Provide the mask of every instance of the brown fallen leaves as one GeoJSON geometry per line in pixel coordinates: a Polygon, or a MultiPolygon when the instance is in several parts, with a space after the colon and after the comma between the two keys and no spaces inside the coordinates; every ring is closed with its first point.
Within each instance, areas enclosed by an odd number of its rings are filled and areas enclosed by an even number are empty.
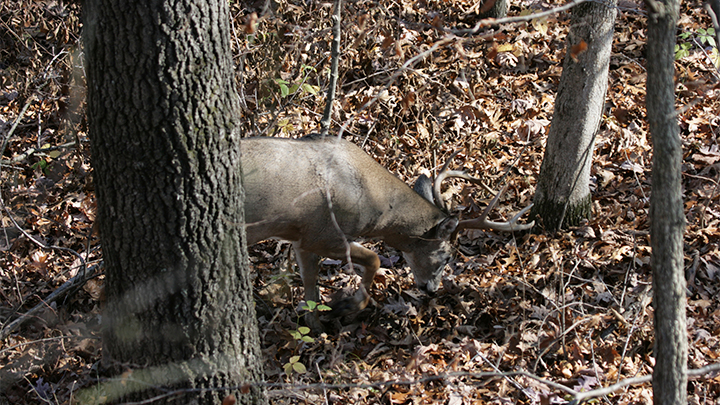
{"type": "MultiPolygon", "coordinates": [[[[273,403],[373,403],[410,404],[559,403],[563,393],[524,376],[482,377],[450,373],[526,371],[576,390],[590,390],[653,371],[653,320],[648,222],[652,151],[644,115],[644,18],[637,3],[625,2],[616,23],[606,112],[598,134],[592,174],[594,218],[583,226],[556,234],[514,235],[477,231],[460,235],[454,260],[447,267],[441,290],[432,298],[416,290],[402,255],[380,243],[367,244],[384,257],[368,309],[341,322],[327,320],[327,334],[314,334],[312,341],[294,339],[290,332],[298,330],[301,285],[286,245],[267,241],[250,248],[267,382],[292,384],[268,390],[273,403]],[[336,389],[302,389],[301,384],[336,384],[336,389]],[[306,373],[286,373],[288,363],[302,364],[306,373]]],[[[347,136],[408,183],[424,170],[435,170],[455,149],[464,149],[456,163],[497,190],[507,181],[511,184],[494,215],[503,216],[531,203],[563,59],[567,13],[524,25],[499,27],[476,37],[458,39],[424,57],[388,84],[404,63],[444,37],[443,28],[475,26],[477,2],[454,0],[440,3],[404,0],[381,5],[355,1],[344,9],[340,87],[333,117],[335,128],[352,118],[347,136]],[[378,101],[359,114],[360,107],[377,95],[378,101]]],[[[43,243],[74,249],[90,264],[101,260],[100,241],[93,232],[96,211],[84,117],[78,3],[21,1],[0,3],[0,70],[0,134],[20,120],[1,155],[0,191],[7,210],[24,230],[43,243]]],[[[231,11],[238,36],[233,41],[248,135],[296,136],[314,130],[324,105],[332,7],[323,2],[282,2],[263,15],[262,3],[232,2],[231,11]]],[[[720,256],[718,230],[720,219],[717,127],[720,100],[715,71],[700,48],[691,43],[691,53],[676,62],[679,116],[684,149],[683,188],[688,226],[685,236],[690,367],[702,367],[720,357],[720,256]]],[[[0,344],[1,380],[10,403],[68,402],[74,390],[91,385],[98,377],[95,366],[101,356],[98,337],[103,277],[99,277],[65,301],[55,303],[0,344]]],[[[78,272],[82,261],[67,252],[43,249],[20,234],[3,211],[0,236],[0,321],[6,324],[37,303],[78,272]]],[[[449,185],[455,208],[465,217],[477,215],[492,196],[481,189],[459,182],[449,185]]],[[[358,275],[338,262],[325,261],[321,284],[323,297],[358,283],[358,275]]],[[[698,1],[683,4],[680,31],[693,35],[710,24],[698,1]]],[[[697,401],[720,398],[720,377],[711,376],[689,382],[690,399],[697,401]]],[[[608,401],[617,404],[651,403],[651,389],[647,383],[617,393],[608,401]]],[[[525,13],[537,5],[512,3],[509,14],[525,13]]]]}

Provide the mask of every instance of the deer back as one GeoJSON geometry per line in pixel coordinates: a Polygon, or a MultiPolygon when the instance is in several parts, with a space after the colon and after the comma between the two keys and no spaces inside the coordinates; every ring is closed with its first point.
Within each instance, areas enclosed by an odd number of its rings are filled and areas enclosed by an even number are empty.
{"type": "Polygon", "coordinates": [[[380,237],[401,250],[406,249],[413,239],[424,235],[447,217],[440,209],[418,194],[352,143],[334,138],[295,140],[276,138],[248,138],[242,140],[242,165],[245,194],[245,209],[248,244],[271,237],[302,242],[303,248],[321,254],[325,251],[342,247],[345,238],[364,237],[380,237]]]}

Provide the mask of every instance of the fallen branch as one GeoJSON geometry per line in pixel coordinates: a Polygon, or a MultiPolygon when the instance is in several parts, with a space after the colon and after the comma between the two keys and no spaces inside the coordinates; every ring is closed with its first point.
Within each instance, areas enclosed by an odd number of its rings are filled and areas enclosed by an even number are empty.
{"type": "MultiPolygon", "coordinates": [[[[590,398],[594,398],[610,394],[630,385],[642,384],[652,381],[652,375],[645,375],[643,376],[635,377],[622,380],[613,385],[595,390],[584,392],[574,394],[574,399],[568,405],[579,404],[590,398]]],[[[687,377],[695,377],[692,379],[697,379],[713,372],[720,371],[720,363],[716,363],[701,368],[688,370],[687,377]]]]}
{"type": "Polygon", "coordinates": [[[30,105],[34,100],[34,95],[31,95],[25,104],[20,112],[19,116],[13,124],[9,132],[4,138],[1,146],[0,147],[0,156],[4,156],[4,151],[8,141],[12,136],[17,127],[24,116],[27,110],[30,105]]]}
{"type": "Polygon", "coordinates": [[[102,267],[103,263],[101,262],[92,266],[85,271],[79,273],[74,277],[64,283],[33,308],[23,314],[18,318],[3,328],[0,332],[0,341],[4,341],[11,333],[28,320],[36,313],[42,309],[47,307],[53,302],[61,298],[69,292],[83,285],[88,280],[93,277],[98,269],[102,267]]]}

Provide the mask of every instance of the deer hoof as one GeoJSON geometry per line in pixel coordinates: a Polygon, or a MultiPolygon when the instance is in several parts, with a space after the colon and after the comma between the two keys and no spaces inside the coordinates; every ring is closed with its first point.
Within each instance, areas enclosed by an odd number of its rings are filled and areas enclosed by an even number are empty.
{"type": "Polygon", "coordinates": [[[371,296],[361,287],[356,293],[351,296],[342,296],[332,300],[330,306],[332,310],[329,315],[336,317],[340,317],[352,314],[360,311],[367,307],[371,296]]]}
{"type": "Polygon", "coordinates": [[[309,312],[304,315],[305,317],[305,322],[307,326],[312,330],[313,335],[318,335],[324,331],[324,326],[320,320],[318,313],[314,312],[309,312]]]}

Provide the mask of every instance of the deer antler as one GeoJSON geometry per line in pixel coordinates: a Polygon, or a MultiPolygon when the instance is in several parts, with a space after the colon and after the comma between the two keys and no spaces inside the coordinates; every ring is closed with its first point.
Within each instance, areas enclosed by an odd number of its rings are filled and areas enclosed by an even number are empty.
{"type": "MultiPolygon", "coordinates": [[[[534,221],[528,224],[517,224],[517,220],[524,214],[532,208],[532,204],[526,207],[519,212],[508,221],[504,222],[496,222],[487,220],[488,214],[495,206],[507,188],[507,184],[499,191],[494,198],[486,208],[480,217],[470,220],[464,220],[460,222],[454,234],[456,234],[464,229],[493,229],[503,231],[517,231],[531,229],[534,225],[534,221]]],[[[448,208],[442,198],[441,193],[441,184],[445,179],[454,177],[461,178],[482,186],[488,191],[493,192],[489,187],[484,184],[481,180],[473,177],[463,171],[453,170],[447,170],[452,160],[460,151],[456,150],[445,163],[435,179],[433,183],[433,196],[435,204],[443,211],[448,212],[448,208]]]]}
{"type": "Polygon", "coordinates": [[[517,220],[524,214],[532,208],[532,204],[524,208],[512,217],[509,221],[503,222],[497,222],[486,220],[489,213],[495,206],[507,188],[507,183],[497,194],[482,213],[480,217],[473,219],[460,221],[456,229],[455,234],[465,229],[493,229],[503,231],[518,231],[531,229],[534,225],[534,221],[527,224],[517,224],[517,220]]]}
{"type": "Polygon", "coordinates": [[[446,212],[448,212],[448,208],[442,198],[441,191],[441,185],[444,180],[448,178],[461,178],[469,181],[475,184],[479,184],[487,189],[487,186],[479,179],[473,177],[463,171],[451,170],[447,170],[452,160],[461,150],[456,150],[445,163],[433,182],[433,195],[434,201],[437,207],[446,212]]]}

